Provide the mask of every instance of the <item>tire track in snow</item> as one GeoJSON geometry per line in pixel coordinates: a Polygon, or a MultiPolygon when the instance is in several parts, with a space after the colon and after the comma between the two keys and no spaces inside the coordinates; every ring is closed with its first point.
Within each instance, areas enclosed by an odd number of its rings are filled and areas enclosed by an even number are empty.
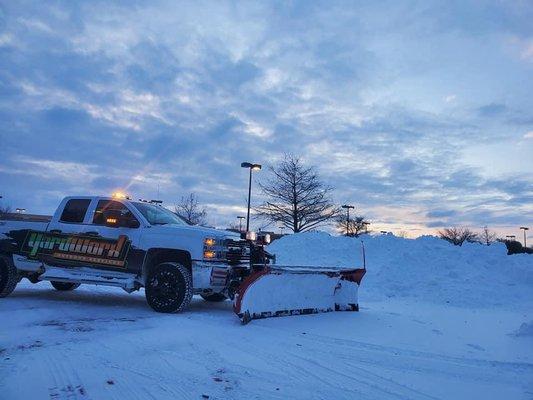
{"type": "Polygon", "coordinates": [[[52,400],[86,400],[90,399],[85,388],[68,356],[67,356],[57,348],[53,351],[46,349],[42,351],[41,357],[46,361],[40,363],[44,374],[52,377],[53,385],[48,387],[49,398],[52,400]]]}
{"type": "MultiPolygon", "coordinates": [[[[345,367],[348,366],[355,370],[351,373],[345,369],[339,369],[333,368],[327,365],[336,365],[332,362],[327,364],[298,355],[294,356],[308,363],[311,371],[319,369],[329,372],[329,376],[337,378],[340,377],[345,378],[346,381],[351,381],[363,386],[375,393],[378,399],[384,398],[383,395],[387,395],[391,398],[404,399],[418,399],[425,400],[438,398],[412,388],[388,378],[367,371],[362,368],[347,364],[342,365],[345,367]]],[[[358,390],[358,392],[362,392],[366,395],[369,391],[358,390]]]]}
{"type": "MultiPolygon", "coordinates": [[[[287,371],[297,371],[303,377],[302,384],[309,384],[310,380],[314,382],[320,382],[322,386],[327,387],[326,393],[329,394],[335,391],[335,397],[349,399],[357,398],[363,396],[378,399],[390,398],[391,399],[418,399],[423,400],[434,399],[436,398],[401,384],[390,379],[378,376],[366,376],[364,380],[360,373],[350,373],[351,370],[330,368],[325,362],[321,362],[316,359],[321,358],[322,360],[323,356],[310,358],[310,356],[297,354],[293,351],[282,358],[276,357],[278,364],[281,360],[284,365],[288,367],[287,371]]],[[[313,350],[311,354],[315,355],[319,354],[313,350]]],[[[294,377],[293,372],[288,376],[294,377]]],[[[325,355],[331,355],[330,352],[325,355]]]]}
{"type": "MultiPolygon", "coordinates": [[[[386,365],[392,368],[414,370],[418,372],[438,372],[444,375],[463,378],[468,377],[479,378],[479,371],[483,371],[486,380],[490,381],[496,377],[501,378],[503,373],[513,376],[517,373],[527,375],[533,374],[533,363],[511,362],[449,356],[437,353],[409,350],[391,346],[381,346],[352,340],[312,336],[315,342],[319,342],[329,345],[333,344],[338,348],[347,347],[358,351],[358,364],[370,364],[378,366],[386,365]],[[364,354],[368,354],[366,358],[360,357],[364,354]]],[[[339,357],[345,357],[348,352],[339,352],[339,357]]]]}
{"type": "MultiPolygon", "coordinates": [[[[176,377],[174,374],[169,374],[168,371],[161,367],[161,352],[156,348],[152,348],[145,345],[142,349],[154,355],[151,357],[145,357],[141,359],[135,359],[133,355],[123,354],[124,363],[117,360],[109,360],[106,358],[101,358],[100,365],[104,365],[108,369],[116,372],[112,375],[114,384],[109,386],[108,391],[118,392],[114,398],[121,400],[125,398],[131,398],[124,395],[124,392],[130,393],[133,399],[191,399],[191,392],[184,388],[186,380],[182,379],[174,379],[168,376],[176,377]],[[138,365],[140,361],[143,365],[138,365]],[[121,390],[114,390],[118,388],[121,390]]],[[[101,346],[113,352],[113,348],[106,345],[101,346]]],[[[136,347],[132,344],[130,348],[135,349],[136,347]]]]}

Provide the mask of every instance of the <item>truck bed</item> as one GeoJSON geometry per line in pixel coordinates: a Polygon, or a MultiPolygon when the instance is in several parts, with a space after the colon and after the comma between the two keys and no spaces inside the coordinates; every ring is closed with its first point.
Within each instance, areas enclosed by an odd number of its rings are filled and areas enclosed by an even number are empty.
{"type": "Polygon", "coordinates": [[[45,231],[52,217],[39,215],[7,213],[0,216],[0,239],[3,239],[10,231],[25,230],[45,231]]]}
{"type": "Polygon", "coordinates": [[[44,215],[28,214],[20,213],[5,213],[0,215],[0,220],[5,221],[14,221],[37,222],[42,222],[46,223],[51,222],[52,216],[44,215]]]}

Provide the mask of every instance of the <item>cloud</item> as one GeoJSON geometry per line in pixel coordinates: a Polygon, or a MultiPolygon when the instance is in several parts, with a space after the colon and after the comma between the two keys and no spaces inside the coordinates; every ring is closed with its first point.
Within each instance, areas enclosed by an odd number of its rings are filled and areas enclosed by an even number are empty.
{"type": "Polygon", "coordinates": [[[501,114],[507,110],[507,107],[503,104],[491,103],[478,108],[479,115],[485,117],[489,117],[501,114]]]}
{"type": "Polygon", "coordinates": [[[457,215],[458,212],[455,210],[434,210],[432,211],[431,211],[426,214],[428,218],[434,218],[451,217],[457,215]]]}
{"type": "Polygon", "coordinates": [[[457,98],[457,96],[455,95],[449,95],[445,97],[444,100],[447,103],[453,103],[457,98]]]}
{"type": "Polygon", "coordinates": [[[523,136],[524,139],[533,139],[533,131],[528,131],[530,132],[526,132],[523,136]]]}
{"type": "MultiPolygon", "coordinates": [[[[514,143],[518,131],[529,138],[533,106],[530,71],[516,58],[529,47],[531,8],[500,4],[481,8],[470,5],[388,4],[351,4],[333,2],[310,4],[306,2],[242,4],[158,1],[133,7],[119,2],[46,5],[10,2],[3,5],[0,36],[0,187],[15,188],[9,195],[13,203],[40,212],[51,211],[61,194],[103,194],[122,186],[140,197],[153,198],[159,193],[169,204],[191,190],[197,192],[218,224],[229,223],[246,202],[246,172],[239,167],[241,160],[271,164],[290,151],[301,156],[306,163],[316,166],[323,179],[336,188],[335,201],[352,201],[375,221],[423,230],[438,223],[462,221],[474,224],[514,222],[531,212],[530,190],[532,182],[527,165],[501,169],[494,152],[484,152],[478,163],[465,156],[465,149],[514,143]]],[[[268,175],[265,169],[253,178],[260,181],[268,175]]],[[[254,185],[254,202],[262,198],[254,185]]]]}

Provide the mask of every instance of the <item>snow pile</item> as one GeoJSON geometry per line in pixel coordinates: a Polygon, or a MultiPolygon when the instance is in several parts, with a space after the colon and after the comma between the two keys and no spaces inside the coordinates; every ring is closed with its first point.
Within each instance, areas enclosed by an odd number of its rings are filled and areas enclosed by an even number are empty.
{"type": "Polygon", "coordinates": [[[462,247],[454,246],[443,240],[429,236],[412,239],[404,239],[390,235],[372,236],[366,235],[360,238],[353,238],[333,236],[323,232],[308,232],[303,234],[288,235],[272,243],[269,247],[269,251],[277,255],[277,264],[337,267],[344,268],[361,266],[361,241],[363,239],[366,251],[367,271],[360,290],[360,299],[381,300],[394,297],[415,299],[435,303],[469,307],[514,306],[533,305],[533,256],[524,254],[507,256],[505,245],[498,243],[488,246],[466,243],[462,247]]]}

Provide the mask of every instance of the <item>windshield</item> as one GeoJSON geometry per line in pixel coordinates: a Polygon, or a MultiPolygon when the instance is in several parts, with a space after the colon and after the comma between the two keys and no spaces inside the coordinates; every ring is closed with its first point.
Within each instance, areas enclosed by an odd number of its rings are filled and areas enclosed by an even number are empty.
{"type": "Polygon", "coordinates": [[[161,225],[170,224],[187,225],[187,223],[181,218],[175,214],[163,207],[154,205],[149,203],[135,202],[131,202],[135,207],[146,219],[151,225],[161,225]]]}

